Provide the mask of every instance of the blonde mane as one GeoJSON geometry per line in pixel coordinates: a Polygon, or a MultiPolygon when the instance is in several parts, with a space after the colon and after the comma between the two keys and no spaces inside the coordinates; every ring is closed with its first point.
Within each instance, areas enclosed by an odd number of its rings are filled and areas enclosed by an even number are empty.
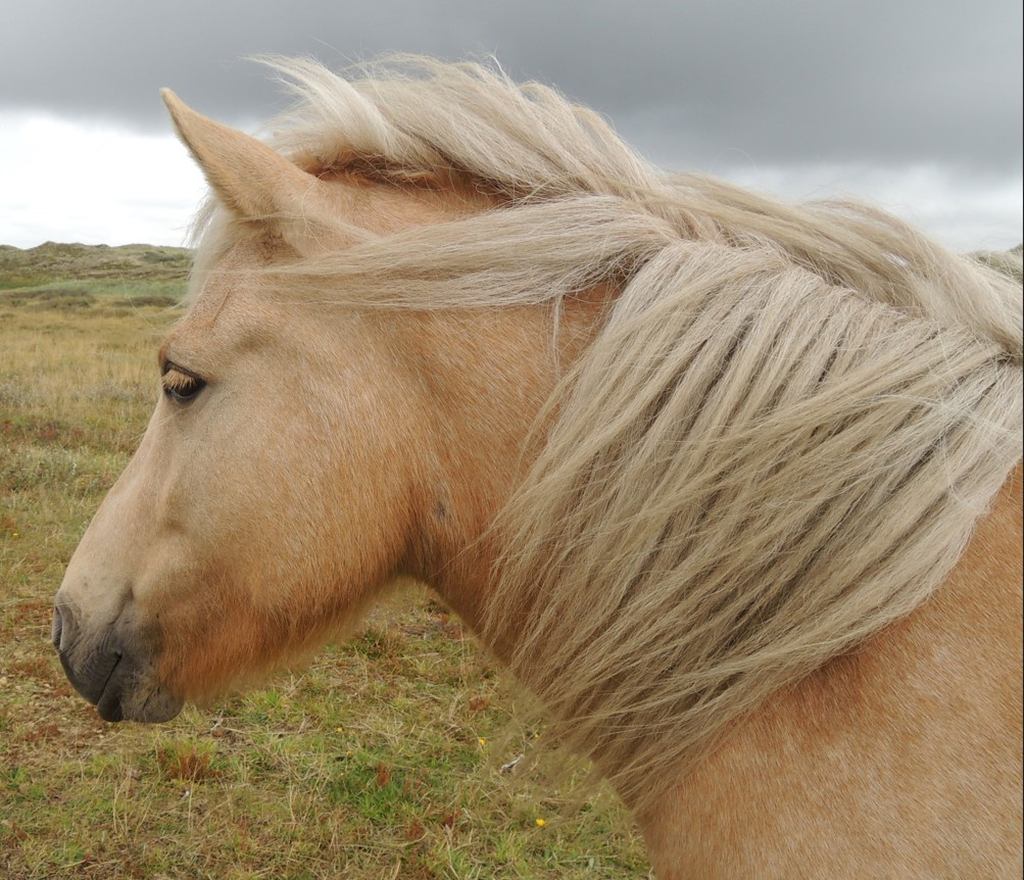
{"type": "MultiPolygon", "coordinates": [[[[491,638],[515,636],[510,666],[550,710],[555,738],[594,759],[631,804],[642,807],[737,718],[924,602],[956,563],[978,518],[1021,455],[1022,293],[1018,282],[970,258],[954,255],[883,211],[845,202],[788,205],[704,177],[661,172],[633,153],[598,115],[537,84],[517,85],[493,67],[403,58],[368,66],[346,80],[307,60],[273,60],[298,93],[299,105],[276,122],[272,143],[311,171],[356,168],[402,186],[461,177],[494,198],[497,208],[472,217],[377,238],[360,233],[359,244],[282,269],[285,286],[300,295],[358,308],[449,309],[549,304],[556,321],[561,302],[604,282],[619,290],[588,350],[565,373],[535,428],[536,458],[494,526],[504,541],[486,625],[491,638]]],[[[209,265],[227,234],[215,222],[204,239],[198,265],[209,265]]]]}

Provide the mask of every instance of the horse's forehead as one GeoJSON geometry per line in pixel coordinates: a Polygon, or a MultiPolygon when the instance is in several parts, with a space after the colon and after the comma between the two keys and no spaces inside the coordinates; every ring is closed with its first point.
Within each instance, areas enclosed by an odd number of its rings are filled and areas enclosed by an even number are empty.
{"type": "Polygon", "coordinates": [[[188,310],[166,337],[161,349],[161,360],[165,354],[197,354],[210,347],[219,349],[243,336],[250,335],[252,329],[273,323],[268,313],[273,297],[259,296],[259,290],[265,283],[258,271],[267,264],[273,244],[254,240],[238,240],[226,248],[223,254],[196,284],[196,288],[191,294],[188,310]]]}
{"type": "Polygon", "coordinates": [[[198,287],[192,292],[188,319],[212,321],[218,319],[228,307],[245,305],[266,283],[262,271],[283,256],[288,249],[281,240],[269,235],[243,235],[226,246],[211,268],[194,282],[198,287]]]}

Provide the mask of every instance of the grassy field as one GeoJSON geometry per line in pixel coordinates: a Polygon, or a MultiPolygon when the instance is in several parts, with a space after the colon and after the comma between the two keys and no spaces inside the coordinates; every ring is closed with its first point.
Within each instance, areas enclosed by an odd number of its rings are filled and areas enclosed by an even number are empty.
{"type": "Polygon", "coordinates": [[[498,766],[529,746],[529,732],[498,748],[493,741],[515,724],[512,692],[449,613],[414,584],[372,614],[361,637],[327,649],[305,670],[276,677],[266,688],[185,713],[167,726],[107,725],[68,686],[48,642],[51,601],[78,538],[141,435],[156,395],[155,347],[175,314],[168,306],[180,294],[187,253],[165,248],[98,249],[48,244],[29,252],[0,247],[0,878],[187,878],[642,878],[649,874],[641,845],[620,805],[600,792],[578,809],[566,807],[562,790],[537,777],[501,773],[498,766]]]}

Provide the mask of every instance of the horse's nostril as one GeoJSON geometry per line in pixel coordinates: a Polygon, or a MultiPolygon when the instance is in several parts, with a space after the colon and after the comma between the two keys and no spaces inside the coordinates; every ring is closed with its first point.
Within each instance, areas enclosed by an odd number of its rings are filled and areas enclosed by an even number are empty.
{"type": "Polygon", "coordinates": [[[59,650],[63,626],[63,621],[61,611],[59,607],[55,606],[54,608],[52,625],[51,630],[51,640],[54,647],[59,650]]]}
{"type": "Polygon", "coordinates": [[[72,648],[78,633],[78,623],[73,608],[66,604],[59,602],[55,603],[51,633],[51,639],[54,646],[60,654],[66,654],[72,648]]]}

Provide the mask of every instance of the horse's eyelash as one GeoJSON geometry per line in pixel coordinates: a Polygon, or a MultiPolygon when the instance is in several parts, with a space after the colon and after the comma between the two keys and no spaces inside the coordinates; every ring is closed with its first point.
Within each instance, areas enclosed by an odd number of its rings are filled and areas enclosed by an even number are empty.
{"type": "Polygon", "coordinates": [[[173,390],[186,390],[195,386],[200,380],[196,377],[184,373],[172,366],[168,368],[162,377],[162,382],[165,388],[173,390]]]}

